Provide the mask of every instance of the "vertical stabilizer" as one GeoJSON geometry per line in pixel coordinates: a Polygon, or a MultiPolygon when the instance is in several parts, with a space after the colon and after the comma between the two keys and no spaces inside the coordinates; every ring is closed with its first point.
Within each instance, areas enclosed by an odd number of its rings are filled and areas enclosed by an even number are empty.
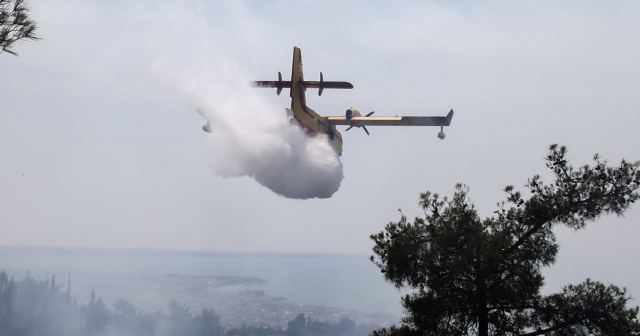
{"type": "Polygon", "coordinates": [[[302,108],[306,107],[305,98],[305,88],[301,85],[304,80],[304,78],[301,57],[301,51],[299,47],[294,47],[292,66],[292,72],[291,83],[290,96],[292,99],[292,108],[294,111],[298,108],[302,108]],[[300,106],[295,106],[296,104],[300,104],[300,106]]]}

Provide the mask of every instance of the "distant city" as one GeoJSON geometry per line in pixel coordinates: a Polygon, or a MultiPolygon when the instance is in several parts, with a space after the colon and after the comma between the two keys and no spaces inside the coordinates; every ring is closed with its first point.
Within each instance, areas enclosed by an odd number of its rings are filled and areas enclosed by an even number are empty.
{"type": "MultiPolygon", "coordinates": [[[[57,285],[64,290],[70,290],[70,294],[81,304],[89,303],[93,292],[110,308],[119,300],[126,300],[136,307],[140,312],[153,313],[163,310],[173,301],[183,304],[193,312],[198,312],[204,309],[213,309],[219,317],[221,326],[227,328],[246,326],[285,328],[290,321],[301,314],[318,321],[333,323],[337,323],[344,319],[353,320],[356,324],[375,328],[389,326],[398,322],[399,318],[390,314],[371,312],[365,312],[326,305],[310,304],[293,300],[283,295],[275,295],[269,292],[269,280],[252,276],[184,274],[172,272],[174,268],[171,261],[165,263],[167,273],[151,272],[147,269],[134,270],[129,267],[103,266],[107,265],[123,265],[141,256],[134,255],[127,258],[121,250],[114,256],[112,251],[96,255],[90,251],[69,251],[21,248],[17,249],[3,248],[4,253],[0,256],[0,268],[16,279],[28,277],[38,280],[57,279],[57,285]],[[83,263],[78,263],[75,258],[82,254],[83,263]],[[70,261],[64,268],[61,262],[66,258],[70,261]],[[91,263],[92,268],[83,264],[87,262],[91,263]],[[26,268],[19,269],[16,265],[21,265],[26,268]]],[[[143,256],[144,260],[156,257],[143,256]]]]}

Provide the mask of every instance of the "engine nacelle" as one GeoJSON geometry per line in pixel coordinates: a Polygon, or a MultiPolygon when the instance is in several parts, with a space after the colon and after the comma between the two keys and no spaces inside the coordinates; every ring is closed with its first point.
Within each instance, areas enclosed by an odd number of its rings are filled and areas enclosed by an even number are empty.
{"type": "Polygon", "coordinates": [[[351,120],[354,117],[359,117],[361,116],[360,112],[356,109],[352,107],[348,109],[347,109],[345,113],[345,116],[347,120],[351,120]]]}
{"type": "MultiPolygon", "coordinates": [[[[348,131],[354,127],[358,128],[362,128],[364,132],[368,135],[370,134],[367,128],[364,124],[360,123],[354,124],[351,121],[354,117],[362,117],[361,113],[357,110],[355,108],[351,107],[351,108],[347,109],[345,113],[346,120],[350,121],[349,123],[349,127],[344,131],[348,131]]],[[[374,111],[371,112],[364,116],[367,117],[371,116],[374,112],[374,111]]]]}
{"type": "Polygon", "coordinates": [[[278,72],[278,81],[276,85],[277,91],[276,90],[277,95],[281,95],[280,94],[283,88],[283,84],[281,72],[278,72]]]}

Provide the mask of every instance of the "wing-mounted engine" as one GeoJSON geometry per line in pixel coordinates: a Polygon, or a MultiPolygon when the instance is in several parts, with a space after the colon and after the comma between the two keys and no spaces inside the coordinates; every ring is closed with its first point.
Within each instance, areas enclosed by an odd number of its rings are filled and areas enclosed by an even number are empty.
{"type": "MultiPolygon", "coordinates": [[[[360,117],[362,116],[360,112],[356,109],[352,107],[348,109],[347,109],[345,113],[345,117],[347,121],[351,121],[354,117],[360,117]]],[[[355,127],[362,128],[368,136],[370,134],[368,130],[365,125],[361,125],[352,123],[349,123],[349,127],[344,131],[348,131],[352,128],[355,127]]],[[[369,117],[375,113],[375,111],[372,111],[365,115],[365,117],[369,117]]]]}

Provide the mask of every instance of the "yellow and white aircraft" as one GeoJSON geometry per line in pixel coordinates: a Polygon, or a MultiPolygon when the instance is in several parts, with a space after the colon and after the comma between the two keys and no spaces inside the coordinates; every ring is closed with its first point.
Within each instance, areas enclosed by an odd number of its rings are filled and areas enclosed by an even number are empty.
{"type": "MultiPolygon", "coordinates": [[[[318,88],[318,95],[322,94],[324,89],[352,89],[353,85],[349,82],[333,81],[325,81],[321,72],[319,81],[304,81],[301,57],[301,51],[298,47],[294,47],[293,55],[292,74],[290,81],[282,81],[282,73],[278,72],[278,81],[253,81],[252,86],[261,87],[276,88],[276,94],[280,94],[283,88],[290,88],[291,108],[286,110],[290,117],[304,130],[312,136],[319,133],[326,134],[337,153],[341,156],[343,143],[341,134],[336,130],[336,125],[343,125],[348,126],[347,131],[354,127],[362,128],[369,136],[369,132],[366,126],[440,126],[439,139],[445,139],[443,127],[450,125],[454,111],[450,110],[446,116],[388,116],[372,117],[373,111],[363,116],[354,108],[347,109],[344,116],[321,116],[306,105],[305,92],[307,88],[318,88]]],[[[205,125],[204,130],[209,132],[209,126],[205,125]]]]}

